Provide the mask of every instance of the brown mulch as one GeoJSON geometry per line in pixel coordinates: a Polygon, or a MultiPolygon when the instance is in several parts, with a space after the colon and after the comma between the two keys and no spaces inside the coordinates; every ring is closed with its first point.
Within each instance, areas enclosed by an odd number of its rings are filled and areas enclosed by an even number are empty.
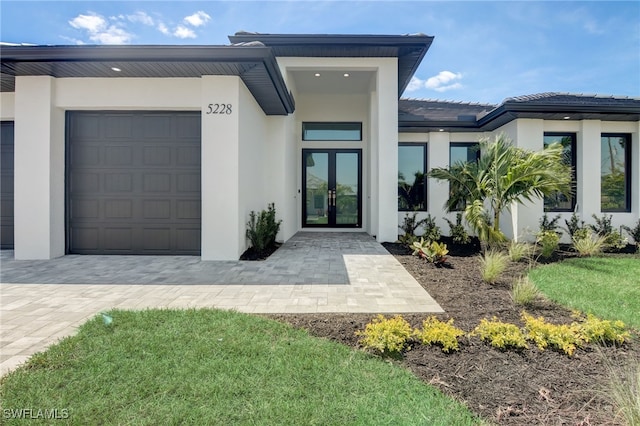
{"type": "MultiPolygon", "coordinates": [[[[615,415],[614,409],[605,394],[610,372],[608,365],[626,365],[629,361],[640,359],[640,343],[636,332],[633,341],[618,347],[600,347],[588,346],[577,350],[573,357],[548,349],[542,352],[533,344],[525,351],[502,351],[492,348],[477,338],[462,338],[460,351],[445,355],[437,346],[414,345],[399,362],[418,377],[468,406],[471,410],[492,423],[502,425],[613,425],[624,424],[615,415]]],[[[385,244],[386,247],[444,309],[446,313],[437,316],[444,321],[453,318],[457,327],[469,332],[484,318],[496,316],[501,320],[521,325],[520,315],[523,308],[515,306],[510,296],[511,283],[528,269],[526,263],[512,264],[496,284],[490,285],[483,282],[480,277],[475,250],[458,250],[452,245],[447,267],[436,267],[410,255],[406,248],[398,244],[385,244]]],[[[269,316],[308,330],[313,335],[330,339],[360,349],[355,331],[362,330],[375,315],[366,314],[282,314],[269,316]]],[[[526,311],[554,323],[570,323],[574,321],[570,311],[549,301],[541,300],[526,311]]],[[[424,314],[402,314],[416,329],[428,315],[424,314]]]]}

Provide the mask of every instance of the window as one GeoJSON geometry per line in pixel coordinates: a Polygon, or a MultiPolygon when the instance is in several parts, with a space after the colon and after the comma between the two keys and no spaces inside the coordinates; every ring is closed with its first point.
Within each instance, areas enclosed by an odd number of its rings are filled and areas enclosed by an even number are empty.
{"type": "MultiPolygon", "coordinates": [[[[560,143],[563,147],[563,162],[572,167],[572,193],[575,194],[577,178],[576,171],[576,133],[544,133],[544,149],[554,143],[560,143]]],[[[557,192],[544,198],[544,212],[553,212],[574,211],[576,203],[575,195],[567,196],[557,192]]]]}
{"type": "Polygon", "coordinates": [[[631,205],[631,139],[629,134],[601,134],[601,210],[604,212],[629,212],[631,205]]]}
{"type": "Polygon", "coordinates": [[[302,140],[307,141],[362,141],[362,123],[356,122],[339,122],[335,123],[327,122],[302,122],[302,140]]]}
{"type": "MultiPolygon", "coordinates": [[[[480,158],[480,147],[478,143],[457,142],[455,143],[450,143],[450,154],[449,167],[455,166],[457,164],[472,162],[477,162],[480,158]]],[[[463,211],[465,208],[465,202],[461,200],[453,211],[463,211]]],[[[451,192],[451,185],[450,187],[450,194],[451,192]]]]}
{"type": "Polygon", "coordinates": [[[415,210],[426,211],[427,207],[426,188],[426,180],[427,148],[426,144],[400,143],[398,154],[398,211],[413,211],[415,210]]]}

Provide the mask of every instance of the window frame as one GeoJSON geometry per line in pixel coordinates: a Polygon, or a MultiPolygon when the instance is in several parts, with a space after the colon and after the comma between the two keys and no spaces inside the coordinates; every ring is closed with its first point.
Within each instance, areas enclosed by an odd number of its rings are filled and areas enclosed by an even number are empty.
{"type": "MultiPolygon", "coordinates": [[[[428,212],[428,181],[427,177],[428,169],[428,143],[424,142],[417,143],[409,142],[398,142],[398,151],[403,146],[414,147],[418,146],[423,148],[424,152],[423,159],[424,188],[423,192],[424,200],[424,209],[401,209],[398,202],[397,208],[398,212],[410,212],[414,211],[421,212],[428,212]]],[[[399,197],[399,190],[396,195],[399,197]]]]}
{"type": "Polygon", "coordinates": [[[325,122],[302,122],[301,129],[302,133],[301,138],[302,141],[339,141],[358,142],[363,140],[363,129],[362,122],[336,122],[329,121],[325,122]],[[358,139],[324,138],[310,138],[306,137],[306,131],[305,127],[308,125],[325,125],[328,127],[323,131],[330,131],[333,129],[329,128],[333,125],[352,125],[356,126],[358,131],[359,135],[358,139]]]}
{"type": "Polygon", "coordinates": [[[600,150],[602,150],[602,138],[624,138],[625,142],[625,150],[624,157],[625,165],[624,169],[625,185],[625,206],[621,209],[602,209],[602,167],[600,170],[600,210],[604,213],[631,213],[632,201],[632,141],[631,134],[627,133],[614,133],[608,132],[606,133],[601,133],[600,138],[600,150]]]}
{"type": "Polygon", "coordinates": [[[543,132],[543,149],[546,149],[544,138],[548,136],[551,137],[565,137],[567,136],[572,138],[571,143],[571,157],[572,177],[572,182],[571,187],[572,191],[571,200],[571,208],[552,208],[548,209],[544,204],[545,197],[543,197],[543,208],[544,212],[574,212],[577,204],[577,134],[573,132],[543,132]]]}

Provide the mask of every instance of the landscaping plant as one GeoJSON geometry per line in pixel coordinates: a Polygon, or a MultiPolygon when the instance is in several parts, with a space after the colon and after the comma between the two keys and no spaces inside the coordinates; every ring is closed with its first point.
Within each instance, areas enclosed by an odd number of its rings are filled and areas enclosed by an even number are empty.
{"type": "Polygon", "coordinates": [[[521,316],[525,324],[525,328],[527,332],[527,338],[533,341],[541,351],[550,346],[562,352],[569,356],[573,355],[577,347],[581,346],[583,339],[581,338],[580,327],[578,324],[574,323],[570,325],[564,324],[557,325],[546,322],[543,317],[535,318],[523,311],[521,316]]]}
{"type": "Polygon", "coordinates": [[[633,228],[630,227],[626,225],[623,225],[622,228],[624,230],[631,236],[635,243],[639,251],[640,249],[640,218],[633,228]]]}
{"type": "Polygon", "coordinates": [[[565,218],[566,229],[569,235],[573,239],[579,239],[587,237],[589,228],[585,225],[585,221],[579,219],[578,215],[574,212],[568,221],[565,218]]]}
{"type": "Polygon", "coordinates": [[[488,342],[491,346],[501,350],[514,349],[526,349],[528,346],[526,339],[520,328],[516,325],[499,321],[497,317],[494,316],[491,321],[483,318],[480,323],[471,334],[479,336],[482,341],[488,342]]]}
{"type": "Polygon", "coordinates": [[[482,278],[485,282],[492,284],[496,282],[498,278],[504,271],[508,265],[509,261],[509,256],[503,252],[495,250],[487,250],[484,254],[479,256],[479,261],[482,278]]]}
{"type": "Polygon", "coordinates": [[[382,315],[379,315],[366,325],[364,331],[356,331],[356,336],[362,336],[359,342],[364,348],[373,350],[383,355],[397,355],[406,347],[412,333],[411,325],[399,314],[391,318],[386,318],[382,315]]]}
{"type": "Polygon", "coordinates": [[[594,213],[592,216],[597,224],[588,226],[590,229],[600,236],[604,238],[604,244],[607,249],[614,250],[619,250],[625,247],[627,243],[619,231],[614,229],[612,225],[612,215],[607,216],[606,214],[603,214],[602,218],[598,218],[594,213]]]}
{"type": "Polygon", "coordinates": [[[413,250],[412,254],[421,258],[430,263],[441,264],[446,261],[446,256],[449,252],[445,243],[439,243],[436,241],[429,241],[421,237],[419,241],[414,241],[409,247],[413,250]]]}
{"type": "Polygon", "coordinates": [[[516,305],[529,306],[538,298],[541,294],[537,286],[530,280],[526,276],[520,278],[514,283],[511,291],[511,295],[513,300],[516,305]]]}
{"type": "Polygon", "coordinates": [[[423,321],[421,330],[416,329],[413,334],[418,340],[420,342],[427,345],[436,344],[441,346],[443,352],[449,353],[449,352],[459,350],[459,346],[458,337],[465,335],[464,331],[452,325],[454,321],[453,318],[446,322],[440,321],[434,316],[430,316],[423,321]]]}
{"type": "Polygon", "coordinates": [[[635,360],[625,367],[617,365],[613,365],[611,361],[606,360],[605,364],[608,370],[609,382],[606,394],[612,402],[616,412],[616,417],[621,417],[626,424],[632,426],[640,425],[640,360],[635,360]]]}
{"type": "Polygon", "coordinates": [[[274,203],[270,203],[266,211],[264,210],[257,214],[255,211],[251,211],[249,215],[250,219],[247,223],[246,237],[248,238],[252,247],[259,252],[263,252],[271,246],[275,245],[276,237],[282,221],[280,220],[276,221],[276,212],[274,203]]]}
{"type": "Polygon", "coordinates": [[[510,260],[514,262],[518,262],[523,259],[526,259],[531,257],[533,253],[533,249],[532,245],[526,242],[518,242],[511,240],[508,246],[508,252],[510,260]]]}
{"type": "Polygon", "coordinates": [[[554,231],[543,231],[537,234],[537,242],[539,245],[541,250],[540,255],[544,258],[550,258],[557,249],[559,245],[560,236],[554,231]]]}
{"type": "Polygon", "coordinates": [[[462,222],[463,214],[462,212],[457,212],[456,217],[456,222],[454,223],[447,218],[444,220],[449,224],[450,230],[450,235],[454,243],[461,244],[468,244],[470,241],[470,237],[467,232],[462,222]]]}
{"type": "Polygon", "coordinates": [[[404,244],[408,244],[410,245],[417,240],[416,233],[417,229],[425,223],[425,219],[417,220],[417,212],[412,212],[411,216],[407,211],[404,216],[402,224],[398,227],[403,231],[403,234],[399,237],[399,241],[404,244]]]}
{"type": "Polygon", "coordinates": [[[572,246],[577,253],[582,257],[589,256],[594,256],[602,253],[605,242],[605,237],[600,236],[596,234],[594,235],[589,229],[585,229],[587,235],[583,237],[579,237],[577,233],[572,239],[572,246]]]}
{"type": "Polygon", "coordinates": [[[441,232],[440,228],[436,225],[435,220],[430,214],[428,214],[423,221],[423,225],[424,231],[422,236],[427,240],[433,242],[438,241],[441,236],[441,232]]]}

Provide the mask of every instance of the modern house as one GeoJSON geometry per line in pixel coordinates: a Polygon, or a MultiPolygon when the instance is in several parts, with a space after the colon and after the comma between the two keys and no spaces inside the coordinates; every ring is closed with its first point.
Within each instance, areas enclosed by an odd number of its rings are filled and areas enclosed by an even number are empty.
{"type": "Polygon", "coordinates": [[[511,237],[536,229],[543,212],[576,212],[585,219],[611,211],[615,226],[637,222],[640,212],[640,99],[551,93],[511,98],[498,105],[399,99],[434,40],[426,35],[288,35],[236,33],[227,46],[14,46],[1,49],[2,191],[2,247],[15,249],[15,259],[47,259],[68,254],[199,254],[203,260],[236,260],[246,248],[245,230],[250,211],[263,210],[273,201],[282,224],[279,239],[286,240],[301,230],[333,230],[367,232],[380,241],[395,241],[406,210],[416,209],[436,217],[446,231],[443,206],[448,196],[448,184],[421,177],[425,171],[477,156],[474,144],[482,137],[505,132],[517,146],[538,151],[553,140],[561,141],[575,169],[576,193],[571,199],[559,197],[513,208],[503,230],[511,237]]]}

